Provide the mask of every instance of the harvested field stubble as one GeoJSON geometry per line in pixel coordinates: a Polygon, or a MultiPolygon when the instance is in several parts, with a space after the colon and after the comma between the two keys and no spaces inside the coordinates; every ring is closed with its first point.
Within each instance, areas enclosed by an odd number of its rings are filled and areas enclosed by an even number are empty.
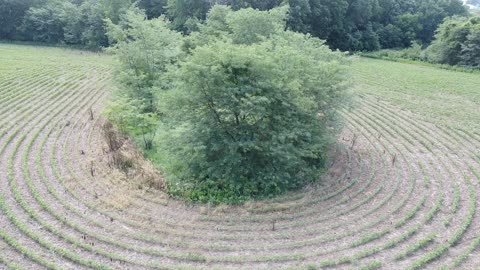
{"type": "MultiPolygon", "coordinates": [[[[355,60],[353,66],[356,84],[353,109],[346,108],[340,112],[345,120],[345,128],[332,155],[330,169],[315,186],[268,201],[250,202],[243,206],[197,206],[174,200],[161,191],[162,176],[128,144],[123,145],[121,156],[115,156],[105,138],[105,121],[100,115],[110,92],[112,59],[105,55],[59,49],[11,45],[0,45],[0,228],[0,269],[88,269],[318,269],[331,267],[337,269],[473,269],[480,265],[480,215],[477,211],[480,169],[480,134],[465,112],[432,114],[440,108],[442,96],[436,97],[436,88],[423,83],[421,76],[445,77],[450,88],[451,76],[459,75],[470,85],[480,85],[480,79],[474,75],[367,59],[355,60]],[[405,106],[412,97],[411,88],[419,92],[412,103],[424,106],[432,96],[433,102],[427,107],[405,106]],[[121,169],[115,168],[116,157],[129,164],[121,169]],[[393,74],[393,70],[411,76],[410,80],[393,74]],[[410,69],[417,70],[414,77],[410,69]]],[[[468,99],[466,111],[478,105],[480,93],[461,88],[456,91],[445,89],[455,100],[468,99]]]]}

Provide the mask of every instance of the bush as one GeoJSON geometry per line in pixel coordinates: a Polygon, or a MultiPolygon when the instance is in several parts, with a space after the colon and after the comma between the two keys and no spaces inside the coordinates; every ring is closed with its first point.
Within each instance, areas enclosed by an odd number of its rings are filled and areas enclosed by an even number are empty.
{"type": "MultiPolygon", "coordinates": [[[[166,175],[168,189],[172,194],[203,202],[240,202],[249,198],[275,195],[317,180],[323,170],[329,148],[334,141],[336,122],[335,112],[345,97],[346,60],[341,53],[333,52],[320,40],[307,35],[285,31],[286,8],[276,9],[266,12],[249,9],[234,12],[229,8],[217,6],[210,13],[205,23],[198,26],[200,32],[187,38],[189,43],[183,46],[188,55],[164,70],[163,76],[156,77],[155,82],[148,85],[164,85],[155,89],[156,110],[162,117],[158,129],[159,135],[156,140],[159,164],[166,175]]],[[[136,55],[142,44],[140,36],[137,43],[133,41],[119,53],[120,58],[136,55]]],[[[166,48],[158,47],[160,56],[166,48]]]]}
{"type": "Polygon", "coordinates": [[[345,61],[340,53],[333,53],[320,40],[301,34],[286,32],[280,27],[265,27],[257,31],[258,35],[240,41],[235,33],[239,28],[241,32],[256,24],[255,20],[247,24],[231,18],[241,18],[252,12],[261,23],[269,13],[243,9],[233,16],[227,15],[228,25],[244,23],[243,27],[232,27],[232,39],[212,41],[193,50],[188,58],[174,74],[176,83],[172,89],[159,95],[169,121],[168,128],[158,142],[162,151],[168,153],[168,166],[164,167],[169,176],[171,190],[178,195],[186,196],[193,200],[208,201],[225,201],[240,200],[256,196],[275,195],[290,189],[295,189],[318,179],[324,167],[328,149],[333,141],[335,112],[343,97],[345,71],[342,65],[345,61]]]}
{"type": "Polygon", "coordinates": [[[117,71],[117,79],[119,83],[119,89],[116,94],[115,102],[111,104],[107,113],[108,117],[118,128],[127,133],[134,136],[141,141],[145,149],[149,150],[153,148],[153,143],[160,118],[160,113],[156,105],[155,92],[165,84],[164,77],[167,68],[178,61],[182,57],[181,44],[181,34],[169,30],[169,22],[162,17],[147,21],[145,14],[136,7],[132,7],[124,16],[120,25],[116,25],[107,19],[108,37],[113,45],[109,50],[117,55],[120,61],[120,66],[117,71]]]}

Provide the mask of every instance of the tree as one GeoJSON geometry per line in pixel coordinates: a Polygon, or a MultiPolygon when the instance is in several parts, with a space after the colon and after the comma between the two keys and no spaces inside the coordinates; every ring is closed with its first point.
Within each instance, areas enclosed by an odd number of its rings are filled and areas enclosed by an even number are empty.
{"type": "Polygon", "coordinates": [[[173,29],[180,31],[186,34],[192,32],[192,27],[194,28],[197,22],[203,21],[206,17],[206,15],[210,7],[210,2],[207,0],[167,0],[166,12],[167,16],[171,19],[173,29]]]}
{"type": "Polygon", "coordinates": [[[284,30],[285,26],[286,14],[287,9],[276,9],[268,11],[256,11],[250,8],[244,9],[234,12],[229,13],[226,17],[226,21],[231,31],[231,37],[234,43],[243,44],[251,44],[256,43],[268,38],[274,34],[284,30]]]}
{"type": "Polygon", "coordinates": [[[391,24],[388,24],[388,25],[382,28],[378,31],[380,46],[383,48],[400,48],[405,46],[403,39],[404,34],[400,28],[391,24]]]}
{"type": "Polygon", "coordinates": [[[193,34],[186,38],[185,47],[185,51],[190,51],[196,47],[205,45],[217,39],[229,39],[238,44],[245,44],[249,45],[264,40],[281,31],[284,31],[288,8],[284,7],[266,11],[260,11],[248,8],[233,12],[230,7],[223,5],[214,5],[207,14],[207,20],[202,24],[198,24],[198,32],[193,34]]]}
{"type": "Polygon", "coordinates": [[[420,13],[419,21],[421,26],[421,30],[419,32],[418,37],[423,43],[427,44],[431,42],[435,34],[435,31],[445,18],[456,15],[462,16],[466,16],[468,12],[466,8],[461,1],[441,0],[424,0],[419,2],[418,12],[420,13]]]}
{"type": "Polygon", "coordinates": [[[114,23],[118,23],[121,17],[125,12],[132,4],[133,0],[100,0],[99,2],[102,6],[102,8],[104,11],[106,17],[114,23]]]}
{"type": "Polygon", "coordinates": [[[308,20],[308,17],[311,16],[312,11],[309,0],[290,0],[289,3],[290,7],[288,21],[288,25],[290,29],[303,33],[307,33],[311,31],[311,27],[308,20]]]}
{"type": "Polygon", "coordinates": [[[290,0],[291,11],[289,21],[289,27],[295,31],[308,32],[327,41],[328,46],[342,50],[375,50],[379,48],[409,47],[412,42],[419,41],[426,44],[430,42],[438,25],[448,16],[459,15],[465,15],[467,10],[459,0],[342,0],[335,1],[319,0],[290,0]],[[389,38],[392,33],[393,37],[389,38]]]}
{"type": "Polygon", "coordinates": [[[245,3],[246,1],[247,6],[253,8],[253,9],[257,9],[263,11],[272,9],[281,5],[284,1],[282,0],[244,0],[245,3]]]}
{"type": "MultiPolygon", "coordinates": [[[[333,140],[335,116],[335,110],[343,98],[345,72],[343,56],[328,49],[321,40],[307,35],[285,31],[285,8],[265,12],[249,9],[233,12],[221,7],[214,7],[205,23],[218,29],[218,24],[210,22],[211,15],[228,13],[224,16],[215,16],[216,20],[226,18],[227,23],[226,36],[208,39],[208,43],[195,47],[181,65],[179,70],[172,70],[168,75],[173,83],[169,90],[159,92],[159,106],[164,108],[165,121],[161,128],[163,134],[157,141],[163,156],[169,156],[162,165],[170,182],[169,187],[174,194],[185,196],[193,200],[208,201],[230,201],[244,198],[277,194],[289,189],[300,187],[306,183],[317,180],[326,160],[328,149],[333,140]],[[246,29],[256,31],[245,37],[246,29]]],[[[199,35],[215,32],[201,29],[199,35]]]]}
{"type": "Polygon", "coordinates": [[[428,59],[433,62],[445,64],[456,65],[478,66],[478,57],[479,53],[478,38],[480,26],[480,17],[467,18],[463,17],[454,17],[444,21],[439,27],[435,36],[435,39],[427,50],[428,59]]]}
{"type": "Polygon", "coordinates": [[[289,27],[293,30],[306,33],[308,32],[317,37],[327,40],[328,44],[335,48],[339,48],[343,40],[339,35],[345,34],[344,27],[345,18],[349,4],[346,0],[333,1],[323,0],[290,0],[291,11],[289,21],[289,27]]]}
{"type": "Polygon", "coordinates": [[[93,0],[86,0],[80,7],[80,13],[81,17],[79,22],[81,31],[81,44],[86,46],[89,48],[93,48],[108,47],[109,43],[106,34],[105,20],[106,16],[105,12],[102,5],[99,1],[93,0]]]}
{"type": "Polygon", "coordinates": [[[244,8],[249,8],[257,9],[263,11],[272,9],[281,5],[285,3],[287,1],[281,0],[216,0],[216,4],[226,5],[231,6],[233,10],[238,10],[244,8]]]}
{"type": "MultiPolygon", "coordinates": [[[[395,18],[394,26],[401,30],[401,47],[408,47],[411,43],[411,42],[416,40],[420,40],[419,34],[422,28],[420,21],[421,14],[404,13],[400,15],[395,18]]],[[[390,46],[386,48],[391,48],[390,46]]]]}
{"type": "Polygon", "coordinates": [[[19,33],[19,29],[23,23],[23,19],[25,15],[27,10],[33,5],[33,0],[0,0],[0,39],[16,39],[20,38],[19,33]]]}
{"type": "Polygon", "coordinates": [[[460,58],[461,58],[460,64],[470,66],[476,67],[480,67],[480,23],[475,28],[471,29],[471,30],[465,41],[462,45],[461,54],[460,58]]]}
{"type": "Polygon", "coordinates": [[[151,149],[156,132],[155,118],[159,122],[160,113],[157,107],[154,92],[166,82],[161,80],[169,65],[178,61],[182,56],[181,45],[182,35],[169,29],[169,23],[164,17],[148,20],[143,12],[136,7],[132,7],[125,14],[118,25],[107,19],[108,37],[113,45],[109,50],[116,54],[121,63],[117,76],[120,84],[119,101],[124,110],[124,116],[119,109],[114,112],[119,114],[117,119],[124,119],[116,122],[124,129],[136,134],[141,134],[146,149],[151,149]]]}
{"type": "Polygon", "coordinates": [[[361,48],[359,48],[359,50],[366,51],[372,51],[379,50],[380,48],[379,36],[378,35],[373,29],[372,24],[369,23],[364,30],[360,39],[361,48]]]}
{"type": "Polygon", "coordinates": [[[37,41],[51,43],[56,43],[64,41],[64,28],[70,19],[70,14],[77,14],[76,6],[69,2],[65,2],[60,0],[51,0],[40,7],[33,7],[29,8],[25,15],[23,25],[23,30],[25,34],[30,36],[33,41],[37,41]]]}
{"type": "Polygon", "coordinates": [[[141,9],[145,10],[146,15],[148,19],[157,18],[161,16],[161,15],[165,14],[165,7],[167,4],[167,0],[141,0],[137,2],[138,7],[141,9]]]}

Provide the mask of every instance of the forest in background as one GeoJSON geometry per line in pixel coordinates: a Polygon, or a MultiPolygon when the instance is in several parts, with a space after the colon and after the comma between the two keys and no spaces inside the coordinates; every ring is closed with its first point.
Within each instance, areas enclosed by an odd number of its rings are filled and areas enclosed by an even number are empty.
{"type": "Polygon", "coordinates": [[[223,4],[231,6],[233,10],[249,7],[261,10],[268,10],[278,6],[289,4],[290,8],[287,20],[287,27],[292,30],[310,34],[326,41],[331,48],[346,51],[371,51],[390,48],[408,48],[414,42],[426,47],[433,39],[437,28],[447,16],[468,16],[468,8],[459,0],[339,0],[335,1],[325,0],[140,0],[136,2],[129,0],[0,0],[0,39],[70,44],[96,49],[109,46],[104,20],[108,18],[115,23],[119,22],[127,9],[134,3],[145,12],[146,16],[150,19],[164,15],[172,22],[171,27],[175,30],[188,34],[198,30],[198,23],[205,21],[208,10],[215,4],[223,4]]]}

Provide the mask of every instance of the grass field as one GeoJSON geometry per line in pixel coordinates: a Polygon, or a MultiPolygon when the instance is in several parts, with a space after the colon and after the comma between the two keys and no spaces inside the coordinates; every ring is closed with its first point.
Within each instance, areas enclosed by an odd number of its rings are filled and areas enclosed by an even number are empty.
{"type": "Polygon", "coordinates": [[[382,61],[384,60],[362,59],[354,63],[355,77],[355,89],[358,93],[371,94],[382,98],[402,108],[410,110],[430,121],[441,124],[445,124],[471,130],[480,130],[480,96],[479,73],[456,72],[422,65],[416,65],[382,61]]]}
{"type": "Polygon", "coordinates": [[[329,170],[317,185],[270,201],[250,202],[243,206],[193,206],[172,199],[159,191],[149,190],[109,166],[106,143],[102,131],[104,120],[99,116],[110,93],[112,59],[108,56],[71,50],[0,44],[0,269],[323,269],[480,269],[480,214],[478,210],[480,182],[480,76],[406,64],[367,59],[355,59],[352,64],[354,87],[353,107],[340,111],[345,119],[345,129],[338,139],[339,145],[333,155],[329,170]]]}

